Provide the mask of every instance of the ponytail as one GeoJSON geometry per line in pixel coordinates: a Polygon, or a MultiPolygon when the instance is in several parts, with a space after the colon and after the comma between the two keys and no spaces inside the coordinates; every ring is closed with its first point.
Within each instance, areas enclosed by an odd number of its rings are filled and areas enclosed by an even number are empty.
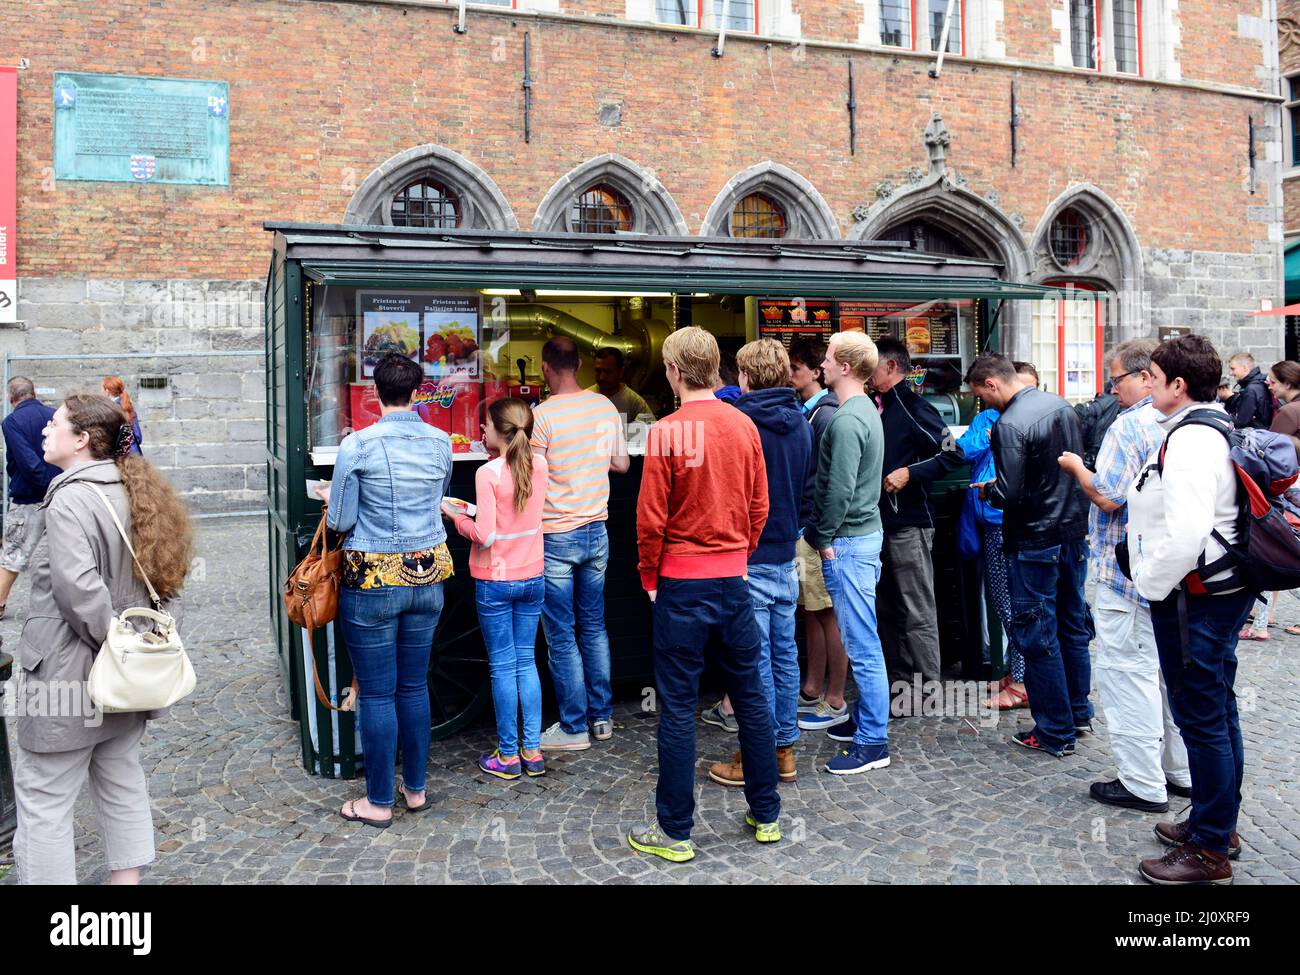
{"type": "Polygon", "coordinates": [[[523,400],[511,397],[498,400],[488,408],[492,424],[506,444],[504,459],[510,468],[514,484],[514,504],[517,511],[522,512],[526,507],[532,495],[533,457],[530,441],[533,424],[533,413],[523,400]]]}

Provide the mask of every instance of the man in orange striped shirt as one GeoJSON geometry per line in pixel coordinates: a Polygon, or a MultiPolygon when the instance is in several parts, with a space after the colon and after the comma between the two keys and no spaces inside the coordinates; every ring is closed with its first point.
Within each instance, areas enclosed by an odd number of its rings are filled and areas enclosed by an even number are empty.
{"type": "Polygon", "coordinates": [[[543,514],[545,565],[545,599],[542,619],[549,649],[549,662],[561,718],[541,735],[541,749],[574,751],[589,748],[591,735],[602,741],[612,736],[609,642],[604,619],[604,585],[609,549],[605,522],[608,516],[609,472],[625,473],[629,466],[620,416],[607,397],[581,388],[576,377],[581,363],[575,343],[560,335],[548,341],[542,349],[542,372],[551,393],[547,400],[535,408],[532,447],[546,458],[550,474],[543,514]]]}

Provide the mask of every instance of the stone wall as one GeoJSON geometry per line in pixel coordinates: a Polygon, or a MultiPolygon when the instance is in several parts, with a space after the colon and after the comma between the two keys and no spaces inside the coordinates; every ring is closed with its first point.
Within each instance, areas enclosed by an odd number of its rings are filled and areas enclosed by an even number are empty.
{"type": "Polygon", "coordinates": [[[59,358],[47,360],[10,360],[10,376],[27,375],[42,389],[41,398],[53,404],[70,389],[97,389],[104,375],[123,377],[141,420],[145,455],[171,479],[197,512],[256,509],[265,503],[265,407],[262,281],[122,280],[63,278],[21,278],[19,285],[19,326],[0,329],[0,349],[12,355],[51,355],[59,358]],[[162,389],[142,388],[141,378],[166,380],[162,389]],[[124,353],[158,353],[156,358],[123,358],[124,353]]]}

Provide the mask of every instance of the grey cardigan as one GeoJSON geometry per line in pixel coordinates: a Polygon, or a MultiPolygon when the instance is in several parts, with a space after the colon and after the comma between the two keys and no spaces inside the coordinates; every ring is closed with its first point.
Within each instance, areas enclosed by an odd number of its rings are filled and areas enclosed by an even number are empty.
{"type": "MultiPolygon", "coordinates": [[[[65,472],[51,481],[44,500],[46,545],[39,545],[31,566],[31,597],[16,655],[23,671],[17,726],[18,743],[27,751],[47,753],[79,749],[136,730],[142,721],[159,716],[157,712],[101,714],[90,702],[84,684],[114,615],[127,607],[149,607],[151,603],[146,586],[135,578],[131,556],[93,484],[106,493],[125,529],[130,533],[130,512],[124,484],[115,461],[103,459],[65,472]]],[[[165,608],[179,619],[179,600],[171,600],[165,608]]]]}

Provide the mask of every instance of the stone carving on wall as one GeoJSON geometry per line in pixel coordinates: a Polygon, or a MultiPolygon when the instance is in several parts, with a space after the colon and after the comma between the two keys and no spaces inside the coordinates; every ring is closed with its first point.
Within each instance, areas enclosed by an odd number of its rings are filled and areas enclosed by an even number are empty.
{"type": "Polygon", "coordinates": [[[1286,18],[1278,20],[1279,52],[1288,53],[1300,47],[1300,23],[1290,18],[1286,18]]]}
{"type": "Polygon", "coordinates": [[[943,174],[946,170],[946,154],[951,142],[951,136],[939,113],[935,112],[932,117],[924,132],[924,142],[928,150],[930,171],[931,176],[943,174]]]}

